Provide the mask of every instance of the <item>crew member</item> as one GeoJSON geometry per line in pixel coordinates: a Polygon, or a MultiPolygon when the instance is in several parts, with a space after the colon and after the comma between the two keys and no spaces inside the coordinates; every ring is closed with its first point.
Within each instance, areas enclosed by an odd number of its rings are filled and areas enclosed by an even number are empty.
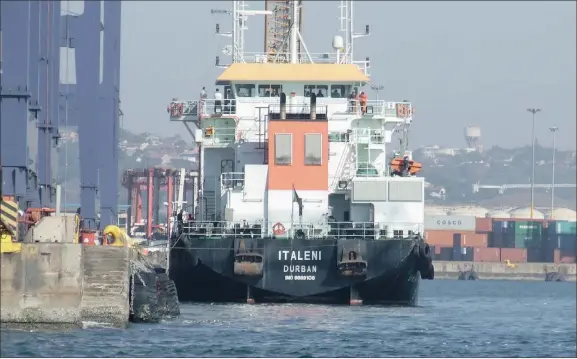
{"type": "Polygon", "coordinates": [[[222,94],[220,93],[218,88],[217,88],[214,94],[214,98],[215,114],[217,113],[217,108],[221,109],[222,103],[222,94]]]}
{"type": "Polygon", "coordinates": [[[404,176],[408,176],[410,167],[410,163],[407,155],[406,154],[403,158],[402,169],[402,175],[404,176]]]}
{"type": "Polygon", "coordinates": [[[361,108],[362,113],[365,114],[368,100],[368,96],[363,92],[361,92],[359,96],[359,101],[361,108]]]}
{"type": "Polygon", "coordinates": [[[206,89],[205,87],[202,87],[202,89],[200,93],[200,95],[201,101],[206,99],[207,98],[207,94],[206,89]]]}
{"type": "Polygon", "coordinates": [[[356,112],[356,108],[358,99],[356,88],[349,96],[349,100],[350,110],[352,112],[356,112]]]}

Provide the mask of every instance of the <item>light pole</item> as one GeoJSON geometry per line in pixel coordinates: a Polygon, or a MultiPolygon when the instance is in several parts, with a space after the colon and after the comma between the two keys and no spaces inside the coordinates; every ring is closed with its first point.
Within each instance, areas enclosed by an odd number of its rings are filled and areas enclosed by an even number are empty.
{"type": "Polygon", "coordinates": [[[559,129],[558,127],[554,126],[549,128],[553,135],[553,144],[552,165],[552,172],[551,193],[551,203],[550,216],[553,215],[554,205],[554,201],[555,195],[554,197],[555,176],[555,168],[556,146],[556,133],[559,129]]]}
{"type": "Polygon", "coordinates": [[[375,91],[376,91],[377,94],[376,99],[378,102],[379,98],[379,92],[384,89],[384,86],[382,85],[371,85],[371,89],[375,91]]]}
{"type": "Polygon", "coordinates": [[[530,216],[533,220],[534,204],[534,195],[535,173],[535,117],[536,113],[540,112],[542,109],[533,108],[529,108],[526,110],[532,114],[532,136],[531,134],[532,142],[532,165],[531,188],[531,203],[530,216]]]}

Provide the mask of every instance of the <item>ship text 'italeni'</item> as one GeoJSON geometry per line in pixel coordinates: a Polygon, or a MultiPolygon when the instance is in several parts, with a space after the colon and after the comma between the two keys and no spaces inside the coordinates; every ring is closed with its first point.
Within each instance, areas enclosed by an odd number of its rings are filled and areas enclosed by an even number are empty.
{"type": "MultiPolygon", "coordinates": [[[[285,273],[284,280],[315,280],[316,276],[309,273],[317,273],[317,266],[313,265],[295,264],[291,263],[290,265],[283,265],[283,272],[285,273]]],[[[300,251],[280,250],[278,253],[278,257],[279,261],[318,261],[322,260],[322,251],[314,251],[308,250],[300,251]]]]}

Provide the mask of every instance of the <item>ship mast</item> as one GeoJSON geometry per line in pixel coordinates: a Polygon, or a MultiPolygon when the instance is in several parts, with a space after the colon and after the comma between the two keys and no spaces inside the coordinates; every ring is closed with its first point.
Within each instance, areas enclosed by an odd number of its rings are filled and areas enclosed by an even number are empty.
{"type": "MultiPolygon", "coordinates": [[[[234,0],[232,10],[212,9],[211,14],[226,14],[232,17],[232,32],[220,32],[220,24],[216,24],[216,35],[232,38],[232,44],[223,47],[223,54],[232,57],[232,63],[243,62],[263,62],[294,63],[305,62],[312,63],[319,59],[327,59],[318,54],[314,56],[309,53],[302,35],[302,27],[303,21],[302,10],[303,4],[302,0],[265,0],[265,10],[248,10],[248,4],[242,0],[234,0]],[[255,15],[265,15],[264,53],[255,55],[245,51],[245,33],[248,29],[247,23],[248,17],[255,15]],[[306,55],[306,60],[301,58],[306,55]]],[[[344,48],[339,51],[337,63],[359,65],[366,73],[369,66],[369,59],[354,61],[354,40],[370,35],[369,26],[365,24],[365,31],[361,33],[354,33],[354,5],[353,0],[340,0],[339,9],[340,32],[344,32],[344,48]]],[[[229,66],[220,64],[220,56],[216,57],[216,66],[221,67],[229,66]]]]}

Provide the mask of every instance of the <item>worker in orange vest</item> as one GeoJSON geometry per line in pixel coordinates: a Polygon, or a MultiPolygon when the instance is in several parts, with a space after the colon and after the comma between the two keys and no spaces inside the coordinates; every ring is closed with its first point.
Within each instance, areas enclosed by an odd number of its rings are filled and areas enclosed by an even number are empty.
{"type": "Polygon", "coordinates": [[[359,101],[361,108],[363,114],[366,113],[368,98],[368,96],[363,92],[361,92],[359,96],[359,101]]]}

